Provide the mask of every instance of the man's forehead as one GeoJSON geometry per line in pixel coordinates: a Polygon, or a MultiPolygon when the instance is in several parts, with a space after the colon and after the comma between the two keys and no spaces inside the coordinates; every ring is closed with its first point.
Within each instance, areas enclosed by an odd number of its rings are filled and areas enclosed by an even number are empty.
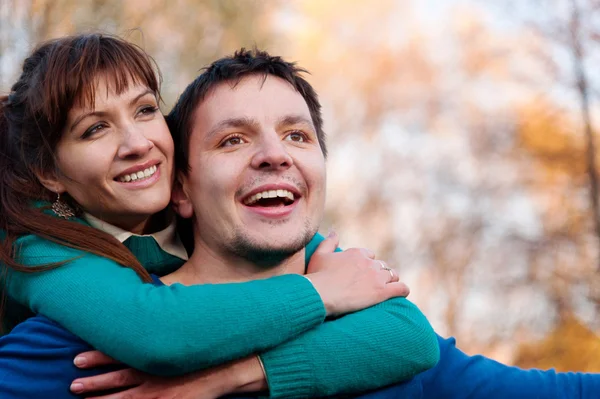
{"type": "Polygon", "coordinates": [[[221,102],[237,103],[242,102],[243,109],[252,105],[252,103],[243,103],[248,97],[265,96],[272,94],[277,93],[278,97],[285,97],[286,100],[295,100],[296,105],[306,105],[305,100],[290,82],[276,76],[270,75],[251,74],[238,80],[230,80],[218,83],[207,92],[204,98],[198,105],[199,107],[207,103],[212,104],[218,107],[221,102]]]}
{"type": "Polygon", "coordinates": [[[289,82],[274,76],[251,75],[236,81],[228,81],[219,83],[209,90],[204,98],[196,107],[193,120],[194,126],[202,127],[202,129],[191,129],[196,131],[201,130],[206,133],[224,122],[231,121],[240,124],[245,121],[257,123],[265,120],[271,123],[277,123],[284,119],[288,120],[304,121],[313,125],[308,105],[302,96],[289,82]]]}

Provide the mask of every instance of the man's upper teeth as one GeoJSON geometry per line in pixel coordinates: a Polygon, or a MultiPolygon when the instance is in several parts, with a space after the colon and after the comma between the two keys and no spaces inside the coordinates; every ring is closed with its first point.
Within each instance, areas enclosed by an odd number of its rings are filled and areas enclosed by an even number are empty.
{"type": "Polygon", "coordinates": [[[279,190],[269,190],[257,193],[251,196],[243,202],[247,205],[252,204],[263,198],[278,198],[276,197],[284,198],[288,198],[293,201],[294,199],[294,194],[287,190],[277,189],[279,190]]]}
{"type": "Polygon", "coordinates": [[[124,182],[128,182],[149,177],[153,175],[157,170],[157,165],[155,165],[140,171],[136,172],[119,177],[119,181],[124,182]]]}

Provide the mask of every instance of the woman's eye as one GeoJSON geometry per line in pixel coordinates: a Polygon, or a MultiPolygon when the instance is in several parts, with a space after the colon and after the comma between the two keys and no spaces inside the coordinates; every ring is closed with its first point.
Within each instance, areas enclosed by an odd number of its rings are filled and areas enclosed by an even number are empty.
{"type": "Polygon", "coordinates": [[[238,136],[235,136],[231,137],[222,142],[221,146],[224,147],[229,147],[242,144],[245,143],[245,140],[238,136]]]}
{"type": "Polygon", "coordinates": [[[140,114],[145,115],[151,115],[157,112],[159,109],[158,107],[150,106],[146,106],[142,108],[141,108],[139,112],[140,114]]]}
{"type": "Polygon", "coordinates": [[[298,131],[293,131],[295,132],[292,132],[286,136],[286,140],[288,140],[296,142],[305,142],[307,139],[306,135],[302,132],[298,131]]]}
{"type": "Polygon", "coordinates": [[[99,123],[94,125],[85,131],[81,137],[83,139],[90,137],[102,131],[107,125],[103,123],[99,123]]]}

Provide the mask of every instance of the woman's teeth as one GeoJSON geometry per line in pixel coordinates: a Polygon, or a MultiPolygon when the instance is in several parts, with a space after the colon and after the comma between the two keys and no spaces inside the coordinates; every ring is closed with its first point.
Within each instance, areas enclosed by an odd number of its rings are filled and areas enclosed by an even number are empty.
{"type": "Polygon", "coordinates": [[[244,205],[250,205],[257,202],[259,200],[265,198],[278,198],[276,197],[284,198],[288,198],[292,201],[294,201],[294,194],[287,190],[267,190],[269,191],[264,191],[253,195],[245,200],[244,201],[244,205]]]}
{"type": "Polygon", "coordinates": [[[157,165],[148,168],[142,171],[140,171],[133,173],[121,176],[117,179],[121,182],[128,182],[145,179],[153,175],[157,170],[157,165]]]}

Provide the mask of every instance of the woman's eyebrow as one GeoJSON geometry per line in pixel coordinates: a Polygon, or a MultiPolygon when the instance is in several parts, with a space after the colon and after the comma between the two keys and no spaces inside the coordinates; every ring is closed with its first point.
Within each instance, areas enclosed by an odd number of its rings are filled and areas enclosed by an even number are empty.
{"type": "MultiPolygon", "coordinates": [[[[90,111],[92,112],[85,113],[76,118],[74,122],[71,126],[70,131],[73,131],[78,124],[83,120],[88,117],[93,116],[99,116],[101,117],[106,115],[106,112],[102,111],[90,111]]],[[[149,94],[155,95],[154,90],[148,89],[139,94],[129,101],[128,106],[133,106],[141,98],[149,94]]]]}
{"type": "Polygon", "coordinates": [[[106,115],[107,113],[103,111],[94,111],[86,113],[85,113],[76,118],[74,122],[71,126],[70,131],[72,132],[79,123],[83,120],[89,117],[93,116],[97,116],[101,117],[106,115]]]}
{"type": "Polygon", "coordinates": [[[131,106],[132,106],[141,98],[149,94],[155,95],[154,91],[150,89],[148,89],[146,90],[135,97],[130,101],[128,105],[131,106]]]}

